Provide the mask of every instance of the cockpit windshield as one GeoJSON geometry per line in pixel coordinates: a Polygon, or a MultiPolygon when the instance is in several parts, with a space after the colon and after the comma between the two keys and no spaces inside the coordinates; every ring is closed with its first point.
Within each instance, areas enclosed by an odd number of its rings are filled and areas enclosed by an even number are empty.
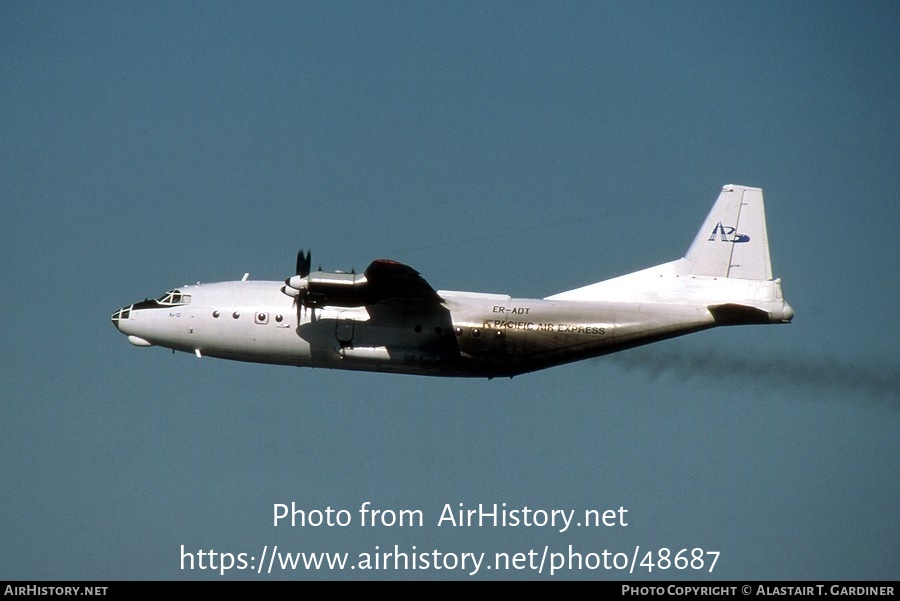
{"type": "Polygon", "coordinates": [[[157,303],[160,305],[164,305],[168,306],[173,305],[181,305],[191,303],[191,295],[187,294],[182,294],[178,289],[174,289],[168,291],[156,299],[157,303]]]}

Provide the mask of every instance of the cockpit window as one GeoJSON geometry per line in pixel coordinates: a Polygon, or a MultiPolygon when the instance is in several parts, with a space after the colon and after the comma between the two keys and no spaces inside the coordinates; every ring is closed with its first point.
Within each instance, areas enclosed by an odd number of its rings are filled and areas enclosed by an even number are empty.
{"type": "Polygon", "coordinates": [[[156,299],[157,303],[161,305],[181,305],[191,303],[191,295],[187,294],[182,294],[179,290],[176,289],[168,291],[156,299]]]}

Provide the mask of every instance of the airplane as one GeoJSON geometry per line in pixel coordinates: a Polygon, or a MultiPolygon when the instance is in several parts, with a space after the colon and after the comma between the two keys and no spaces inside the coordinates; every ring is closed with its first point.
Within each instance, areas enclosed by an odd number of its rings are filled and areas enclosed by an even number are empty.
{"type": "Polygon", "coordinates": [[[448,377],[510,377],[624,350],[720,326],[790,323],[795,313],[783,296],[780,278],[773,280],[762,189],[731,184],[724,186],[686,253],[679,259],[542,298],[513,298],[508,295],[434,289],[413,267],[388,259],[374,259],[362,273],[311,271],[311,251],[298,252],[294,273],[283,281],[250,281],[248,273],[239,281],[199,283],[169,290],[159,297],[127,305],[110,316],[113,324],[136,347],[156,346],[207,357],[258,363],[448,377]]]}

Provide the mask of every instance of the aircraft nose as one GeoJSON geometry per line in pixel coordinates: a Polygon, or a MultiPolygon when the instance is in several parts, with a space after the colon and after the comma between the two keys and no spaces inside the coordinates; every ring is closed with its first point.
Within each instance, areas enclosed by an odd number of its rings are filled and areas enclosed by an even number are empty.
{"type": "Polygon", "coordinates": [[[111,315],[111,321],[116,328],[121,331],[120,322],[122,320],[128,319],[130,315],[131,305],[118,310],[111,315]]]}

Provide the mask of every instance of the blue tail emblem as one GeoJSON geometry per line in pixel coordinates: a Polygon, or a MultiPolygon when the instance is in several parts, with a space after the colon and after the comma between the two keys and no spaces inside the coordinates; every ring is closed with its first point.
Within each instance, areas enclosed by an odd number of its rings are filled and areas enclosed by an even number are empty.
{"type": "Polygon", "coordinates": [[[708,241],[715,241],[718,233],[720,241],[736,243],[745,243],[750,241],[750,237],[748,235],[736,233],[736,228],[731,226],[725,226],[719,221],[711,233],[708,241]]]}

